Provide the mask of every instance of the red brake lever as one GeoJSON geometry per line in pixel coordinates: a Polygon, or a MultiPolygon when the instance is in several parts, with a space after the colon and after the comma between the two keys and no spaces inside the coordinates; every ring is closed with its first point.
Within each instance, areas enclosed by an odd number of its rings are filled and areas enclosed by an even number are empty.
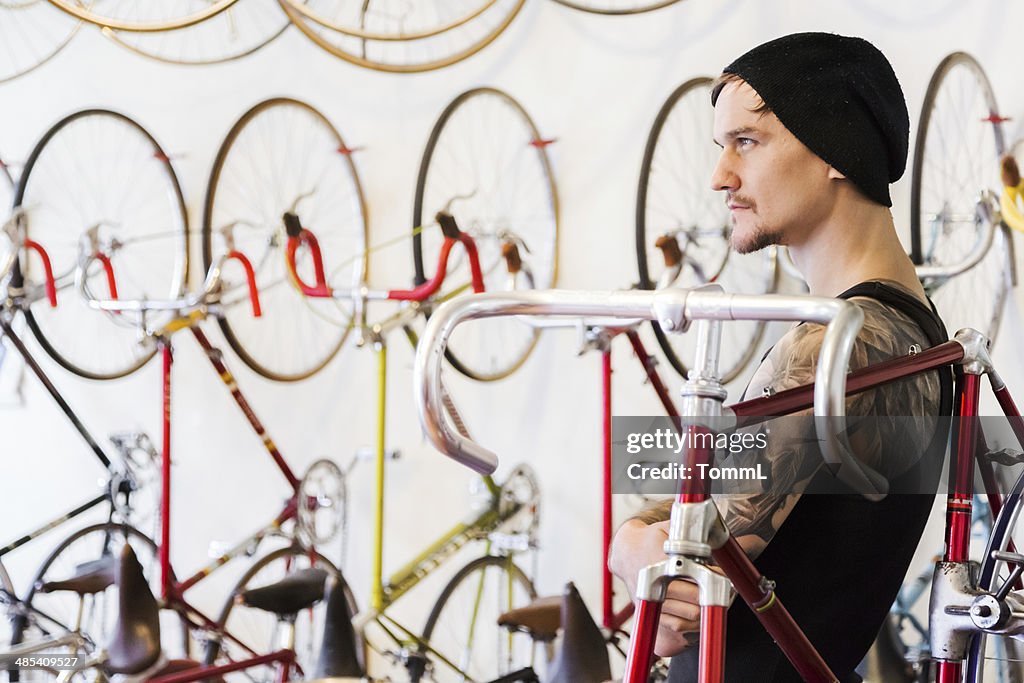
{"type": "Polygon", "coordinates": [[[439,255],[437,268],[433,277],[428,281],[410,290],[389,290],[388,298],[392,300],[404,300],[423,301],[437,292],[444,280],[447,272],[447,263],[451,250],[456,242],[461,242],[466,250],[470,265],[472,285],[474,292],[478,293],[484,291],[482,272],[479,262],[479,256],[474,242],[470,236],[459,229],[455,220],[451,214],[442,211],[436,215],[436,219],[441,228],[445,238],[439,255]]]}
{"type": "Polygon", "coordinates": [[[39,256],[43,265],[45,280],[45,288],[51,307],[56,307],[57,303],[56,288],[50,259],[44,248],[38,243],[30,239],[25,239],[23,243],[24,247],[35,250],[39,256]]]}
{"type": "Polygon", "coordinates": [[[286,258],[289,272],[300,289],[306,296],[328,298],[332,297],[332,291],[326,282],[321,252],[316,238],[311,231],[303,228],[296,213],[286,212],[283,217],[288,235],[288,244],[286,250],[286,258]],[[305,283],[298,274],[295,262],[295,255],[298,248],[303,243],[309,248],[313,258],[314,272],[316,283],[314,287],[305,283]]]}
{"type": "Polygon", "coordinates": [[[459,239],[465,247],[470,264],[472,285],[475,293],[480,293],[485,291],[485,286],[483,280],[482,271],[479,260],[479,255],[474,241],[469,234],[464,232],[460,234],[459,239]]]}
{"type": "Polygon", "coordinates": [[[118,300],[118,294],[115,276],[110,258],[107,255],[100,252],[96,252],[93,257],[101,262],[105,272],[107,280],[109,295],[112,300],[118,300]]]}
{"type": "Polygon", "coordinates": [[[249,294],[254,317],[261,317],[261,309],[254,271],[250,261],[244,254],[236,250],[232,250],[227,254],[227,258],[232,258],[238,260],[241,264],[246,273],[249,294]]]}

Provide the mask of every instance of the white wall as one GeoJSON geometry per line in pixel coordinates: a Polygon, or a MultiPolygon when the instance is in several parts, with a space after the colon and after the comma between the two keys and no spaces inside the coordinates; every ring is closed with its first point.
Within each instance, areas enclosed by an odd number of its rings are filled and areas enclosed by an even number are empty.
{"type": "MultiPolygon", "coordinates": [[[[616,288],[634,282],[633,203],[643,146],[650,123],[665,97],[684,79],[713,74],[745,49],[775,36],[802,30],[826,30],[868,37],[890,57],[905,89],[912,119],[916,119],[930,72],[944,55],[959,48],[973,53],[987,69],[1004,112],[1013,117],[1024,111],[1015,38],[1024,22],[1024,3],[1006,0],[885,2],[881,0],[686,0],[668,9],[638,17],[604,18],[575,12],[544,0],[531,0],[504,35],[475,58],[436,73],[400,77],[362,70],[323,54],[294,30],[246,61],[196,70],[152,63],[122,51],[93,30],[84,30],[63,53],[35,73],[0,88],[0,147],[5,159],[22,160],[49,124],[77,108],[100,105],[126,111],[148,128],[175,158],[195,227],[214,154],[231,123],[252,104],[271,95],[287,95],[306,100],[329,115],[351,146],[366,146],[357,161],[371,214],[371,243],[408,233],[418,158],[436,115],[454,95],[477,84],[498,85],[520,100],[545,136],[559,138],[551,150],[562,207],[562,288],[616,288]]],[[[539,588],[551,593],[572,577],[596,609],[599,589],[600,362],[593,352],[577,359],[574,334],[556,332],[545,337],[527,366],[511,380],[484,386],[453,378],[453,390],[474,434],[502,454],[502,471],[525,459],[539,471],[545,494],[539,588]]],[[[230,540],[270,519],[286,489],[191,338],[180,336],[175,371],[175,561],[181,569],[198,566],[211,540],[230,540]]],[[[298,467],[326,455],[346,463],[356,448],[373,442],[374,368],[371,352],[348,348],[317,377],[295,385],[277,385],[252,374],[236,358],[228,357],[242,387],[282,450],[298,467]]],[[[83,499],[100,472],[42,389],[29,377],[24,406],[0,409],[3,494],[0,498],[0,541],[15,537],[46,517],[83,499]]],[[[402,338],[391,343],[388,440],[406,456],[388,468],[386,567],[397,568],[428,537],[459,519],[467,503],[469,475],[424,444],[411,402],[411,355],[402,338]]],[[[129,379],[103,384],[82,381],[39,357],[88,426],[100,437],[114,430],[142,427],[158,438],[160,411],[159,366],[154,362],[129,379]]],[[[363,465],[351,480],[351,537],[346,568],[360,596],[367,595],[371,468],[363,465]]],[[[657,414],[658,408],[622,341],[615,350],[617,414],[657,414]]],[[[375,286],[404,286],[412,276],[409,249],[401,246],[372,261],[375,286]]],[[[1024,386],[1012,339],[1021,329],[1015,300],[996,357],[1012,386],[1024,386]]],[[[8,563],[22,588],[41,551],[56,542],[56,537],[13,554],[8,563]]],[[[399,611],[419,624],[436,591],[424,588],[399,611]]],[[[896,224],[907,225],[910,174],[894,188],[896,224]]],[[[220,604],[218,585],[196,592],[199,605],[220,604]]],[[[209,325],[210,338],[221,342],[219,330],[209,325]]]]}

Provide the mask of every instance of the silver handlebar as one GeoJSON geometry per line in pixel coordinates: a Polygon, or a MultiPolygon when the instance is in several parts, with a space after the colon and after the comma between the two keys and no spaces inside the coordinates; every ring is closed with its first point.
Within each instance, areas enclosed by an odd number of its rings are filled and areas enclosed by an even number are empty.
{"type": "MultiPolygon", "coordinates": [[[[856,464],[844,436],[846,375],[854,342],[863,322],[863,313],[847,301],[819,297],[772,295],[742,295],[703,290],[670,289],[658,291],[590,291],[540,290],[524,292],[486,293],[454,299],[440,306],[430,318],[417,349],[414,370],[414,387],[421,424],[435,447],[456,461],[482,474],[494,473],[499,460],[493,452],[453,430],[444,417],[441,372],[446,345],[455,327],[468,320],[507,316],[601,316],[607,318],[655,320],[667,331],[684,331],[693,320],[761,320],[818,322],[826,325],[817,367],[813,414],[826,420],[815,420],[824,458],[834,471],[841,465],[856,464]]],[[[884,493],[884,482],[857,466],[847,469],[858,483],[867,483],[879,493],[884,493]]]]}

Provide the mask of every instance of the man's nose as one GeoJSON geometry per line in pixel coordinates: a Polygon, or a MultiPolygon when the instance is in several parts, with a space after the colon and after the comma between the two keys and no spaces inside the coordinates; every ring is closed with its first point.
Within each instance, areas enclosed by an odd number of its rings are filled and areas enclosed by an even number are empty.
{"type": "Polygon", "coordinates": [[[739,179],[736,174],[727,149],[723,149],[720,154],[711,178],[711,186],[713,190],[720,191],[736,191],[739,187],[739,179]]]}

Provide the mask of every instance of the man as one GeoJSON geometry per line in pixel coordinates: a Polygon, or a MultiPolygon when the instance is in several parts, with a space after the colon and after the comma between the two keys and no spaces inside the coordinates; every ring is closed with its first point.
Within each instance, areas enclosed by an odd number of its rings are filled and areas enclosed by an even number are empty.
{"type": "MultiPolygon", "coordinates": [[[[822,33],[802,33],[773,40],[749,51],[725,68],[713,89],[714,141],[723,148],[710,184],[724,193],[732,218],[732,247],[743,254],[777,244],[786,246],[814,296],[846,297],[861,308],[866,319],[850,360],[852,370],[945,341],[946,331],[929,303],[895,231],[888,186],[903,174],[908,153],[909,120],[902,90],[886,57],[866,40],[822,33]]],[[[925,495],[891,495],[875,503],[854,492],[814,495],[810,492],[830,486],[814,438],[784,439],[774,435],[765,451],[748,453],[771,472],[769,488],[753,493],[719,496],[715,499],[733,535],[767,577],[778,582],[779,596],[842,682],[861,680],[853,671],[873,640],[901,584],[935,498],[925,495]]],[[[853,436],[855,455],[895,486],[932,478],[921,455],[941,451],[946,441],[930,420],[897,421],[891,416],[937,416],[951,404],[950,374],[934,372],[860,395],[848,401],[847,414],[872,417],[871,427],[853,436]]],[[[740,600],[729,609],[726,677],[738,683],[800,681],[798,675],[740,600]]],[[[792,328],[763,359],[744,394],[748,399],[811,382],[824,327],[805,323],[792,328]]],[[[695,634],[700,628],[696,585],[684,580],[669,585],[655,652],[673,658],[670,682],[696,682],[695,634]]],[[[665,503],[626,522],[615,535],[609,565],[633,593],[639,569],[662,558],[670,506],[665,503]]]]}

